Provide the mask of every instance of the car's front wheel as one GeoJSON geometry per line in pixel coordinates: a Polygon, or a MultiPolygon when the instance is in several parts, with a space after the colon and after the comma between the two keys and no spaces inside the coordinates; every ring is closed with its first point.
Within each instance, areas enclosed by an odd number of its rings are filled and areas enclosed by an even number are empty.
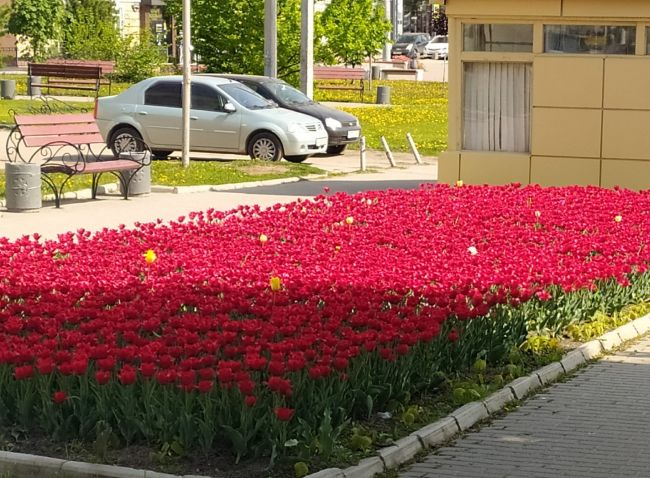
{"type": "Polygon", "coordinates": [[[327,153],[331,155],[337,155],[342,154],[345,150],[347,145],[343,144],[342,145],[338,145],[330,146],[327,148],[327,153]]]}
{"type": "Polygon", "coordinates": [[[295,163],[301,163],[305,161],[309,156],[310,155],[296,155],[294,156],[285,156],[285,159],[290,162],[295,163]]]}
{"type": "Polygon", "coordinates": [[[264,132],[256,135],[250,140],[248,147],[248,153],[251,158],[267,161],[278,161],[282,158],[283,154],[282,146],[279,139],[271,133],[264,132]]]}
{"type": "Polygon", "coordinates": [[[143,150],[143,144],[142,137],[138,131],[131,127],[126,126],[118,128],[111,134],[108,145],[115,157],[118,157],[120,152],[135,152],[143,150]]]}

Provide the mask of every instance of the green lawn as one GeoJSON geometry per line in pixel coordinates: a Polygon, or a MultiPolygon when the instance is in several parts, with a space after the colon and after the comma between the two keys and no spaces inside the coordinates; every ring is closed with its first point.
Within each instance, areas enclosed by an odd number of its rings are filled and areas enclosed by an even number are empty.
{"type": "MultiPolygon", "coordinates": [[[[371,103],[376,102],[376,86],[390,86],[391,106],[343,106],[339,108],[356,116],[359,120],[369,149],[383,149],[379,138],[384,135],[392,151],[409,151],[406,133],[411,134],[421,154],[436,155],[447,148],[448,115],[447,102],[447,85],[443,83],[404,81],[373,81],[373,90],[364,94],[364,102],[371,103]]],[[[359,96],[356,91],[334,90],[320,90],[315,86],[315,99],[319,101],[328,101],[359,102],[359,96]]]]}
{"type": "MultiPolygon", "coordinates": [[[[322,170],[307,164],[296,164],[287,162],[271,163],[243,159],[231,161],[205,161],[193,160],[187,169],[183,168],[179,160],[152,161],[152,184],[171,186],[207,185],[217,185],[302,176],[313,174],[324,174],[322,170]]],[[[71,191],[90,188],[91,182],[91,175],[79,175],[71,179],[64,191],[71,191]]],[[[111,174],[104,174],[99,183],[104,184],[116,182],[118,180],[111,174]]],[[[4,173],[0,171],[0,197],[5,197],[5,184],[4,173]]],[[[52,193],[44,183],[41,188],[44,194],[52,193]]],[[[64,176],[60,175],[59,180],[63,180],[64,176]]]]}

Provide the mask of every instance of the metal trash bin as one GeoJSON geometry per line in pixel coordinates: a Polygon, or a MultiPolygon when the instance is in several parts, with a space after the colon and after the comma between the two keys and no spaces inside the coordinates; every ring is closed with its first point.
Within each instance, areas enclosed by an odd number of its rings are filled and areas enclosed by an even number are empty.
{"type": "MultiPolygon", "coordinates": [[[[129,188],[129,196],[148,194],[151,192],[151,180],[150,151],[145,151],[143,152],[122,152],[119,156],[120,159],[134,159],[141,162],[149,163],[135,173],[132,171],[124,171],[120,173],[127,182],[130,178],[129,188]]],[[[121,194],[124,194],[123,185],[120,182],[120,190],[121,194]]]]}
{"type": "Polygon", "coordinates": [[[381,79],[381,73],[382,67],[379,65],[373,65],[371,68],[371,77],[373,80],[377,80],[381,79]]]}
{"type": "Polygon", "coordinates": [[[390,104],[390,87],[388,86],[378,86],[377,89],[377,93],[376,104],[390,104]]]}
{"type": "Polygon", "coordinates": [[[27,86],[28,90],[28,95],[32,97],[35,96],[40,96],[41,94],[41,87],[39,86],[32,86],[32,84],[40,84],[41,82],[41,77],[39,76],[32,76],[28,77],[28,82],[27,86]]]}
{"type": "Polygon", "coordinates": [[[6,207],[8,211],[16,212],[27,211],[37,212],[42,206],[40,165],[20,162],[9,162],[5,164],[5,193],[6,207]]]}
{"type": "Polygon", "coordinates": [[[14,99],[16,92],[16,80],[6,79],[8,80],[0,80],[0,96],[4,99],[14,99]]]}

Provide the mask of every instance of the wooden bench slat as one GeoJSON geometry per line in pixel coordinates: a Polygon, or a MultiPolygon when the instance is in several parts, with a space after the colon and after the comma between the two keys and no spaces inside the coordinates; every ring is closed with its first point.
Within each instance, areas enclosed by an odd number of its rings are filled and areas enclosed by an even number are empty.
{"type": "Polygon", "coordinates": [[[90,173],[95,174],[103,172],[118,171],[125,171],[137,169],[141,167],[141,165],[135,161],[122,159],[116,159],[114,160],[87,162],[82,173],[90,173]]]}
{"type": "Polygon", "coordinates": [[[94,117],[89,113],[75,113],[71,114],[50,114],[28,115],[15,115],[15,123],[20,126],[27,125],[42,125],[53,124],[76,123],[95,123],[94,117]]]}
{"type": "Polygon", "coordinates": [[[65,124],[49,125],[26,125],[20,126],[20,131],[23,136],[40,136],[66,134],[77,134],[100,133],[96,124],[88,123],[63,123],[65,124]]]}
{"type": "Polygon", "coordinates": [[[104,144],[104,140],[100,134],[96,133],[94,134],[89,134],[85,135],[73,134],[33,136],[27,136],[23,137],[24,142],[27,147],[41,147],[50,144],[71,144],[76,145],[99,144],[104,144]]]}

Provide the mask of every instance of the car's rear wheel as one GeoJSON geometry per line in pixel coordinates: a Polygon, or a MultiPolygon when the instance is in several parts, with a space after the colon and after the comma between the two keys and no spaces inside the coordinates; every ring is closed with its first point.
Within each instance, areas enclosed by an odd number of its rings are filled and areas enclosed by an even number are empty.
{"type": "Polygon", "coordinates": [[[138,131],[131,127],[126,126],[118,128],[111,134],[108,145],[116,158],[122,152],[131,152],[142,151],[144,146],[142,139],[142,137],[138,131]]]}
{"type": "Polygon", "coordinates": [[[295,163],[301,163],[305,161],[309,156],[310,155],[296,155],[294,156],[285,156],[285,159],[290,162],[295,163]]]}
{"type": "Polygon", "coordinates": [[[152,155],[154,159],[164,160],[168,158],[169,156],[173,151],[169,150],[152,150],[152,155]]]}
{"type": "Polygon", "coordinates": [[[279,139],[271,133],[264,132],[256,135],[250,140],[248,147],[248,153],[251,158],[267,161],[278,161],[282,158],[283,154],[282,146],[279,139]]]}
{"type": "Polygon", "coordinates": [[[333,155],[338,155],[343,153],[346,148],[347,145],[343,144],[341,145],[329,146],[327,149],[327,153],[333,155]]]}

